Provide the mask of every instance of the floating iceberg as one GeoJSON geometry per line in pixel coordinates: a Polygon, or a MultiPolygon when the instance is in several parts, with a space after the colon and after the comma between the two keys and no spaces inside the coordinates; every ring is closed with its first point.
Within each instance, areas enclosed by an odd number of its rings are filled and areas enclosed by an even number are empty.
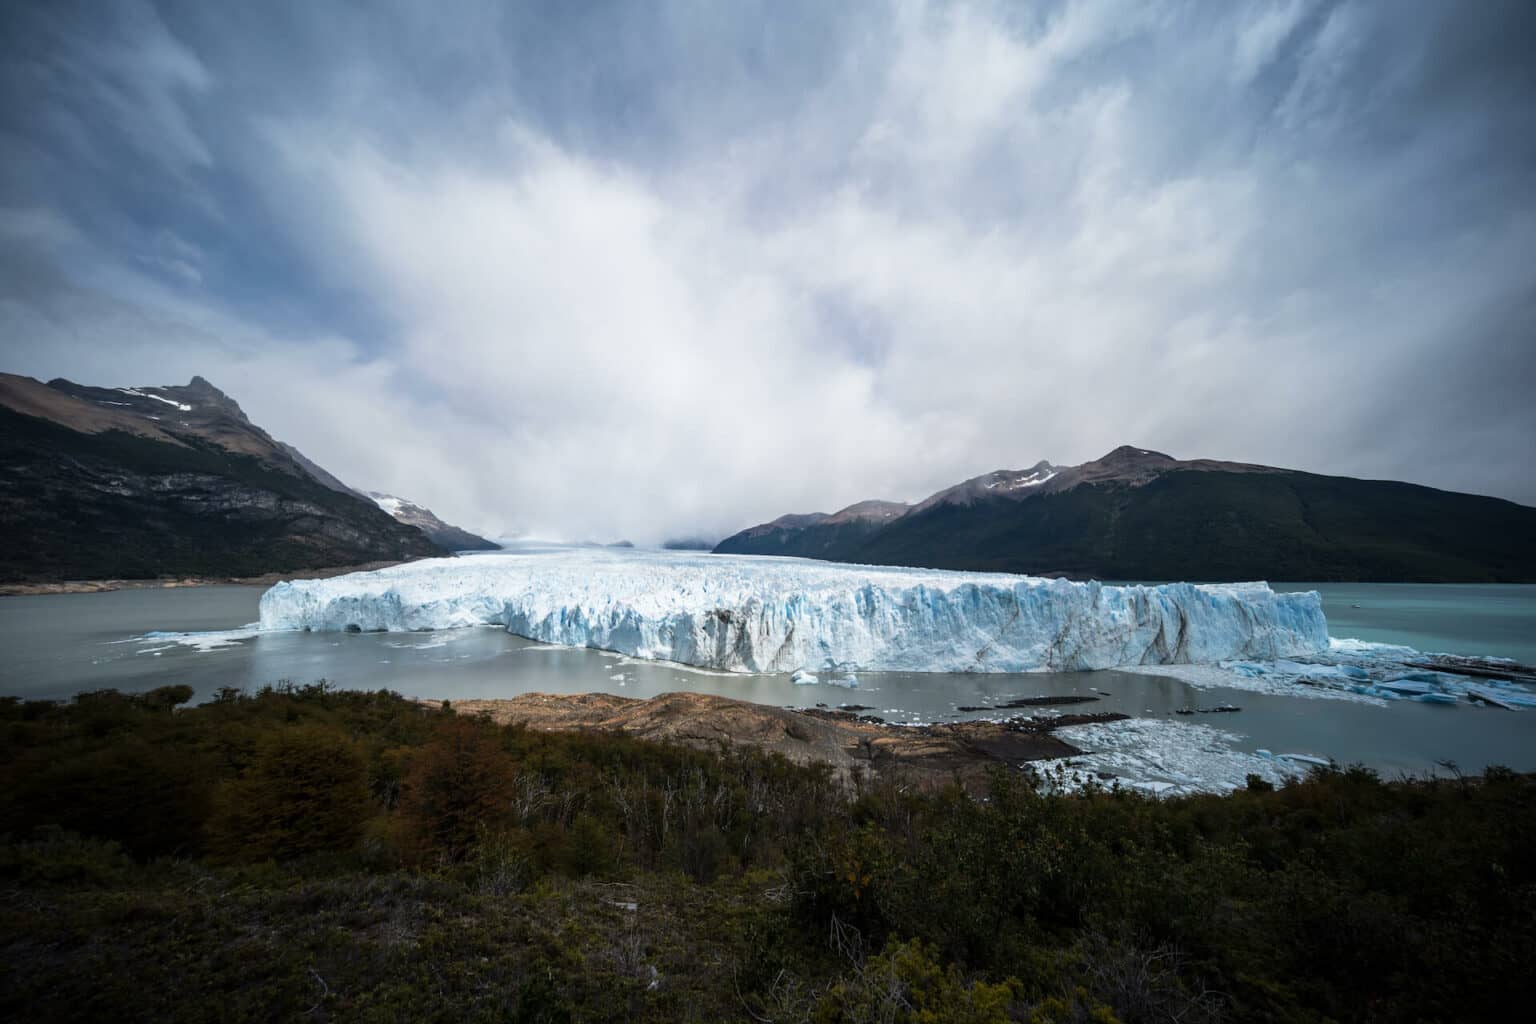
{"type": "Polygon", "coordinates": [[[163,644],[164,646],[143,649],[137,653],[155,653],[169,649],[174,646],[189,647],[203,653],[239,646],[242,642],[256,638],[259,632],[259,624],[252,623],[238,629],[230,630],[195,632],[151,631],[124,641],[110,641],[114,643],[163,644]]]}
{"type": "Polygon", "coordinates": [[[263,595],[259,611],[262,630],[413,631],[493,624],[533,640],[734,672],[840,671],[1010,672],[1273,659],[1321,654],[1329,648],[1325,620],[1317,593],[1275,593],[1266,584],[1113,586],[1010,575],[847,565],[796,559],[627,550],[546,547],[541,549],[425,561],[328,579],[278,583],[263,595]]]}

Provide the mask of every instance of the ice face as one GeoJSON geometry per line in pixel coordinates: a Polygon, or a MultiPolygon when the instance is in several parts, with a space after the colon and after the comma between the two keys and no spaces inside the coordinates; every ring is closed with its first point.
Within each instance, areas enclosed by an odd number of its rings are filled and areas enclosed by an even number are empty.
{"type": "Polygon", "coordinates": [[[535,641],[612,651],[717,670],[746,672],[857,671],[1005,672],[1096,669],[1145,664],[1211,663],[1229,659],[1272,659],[1320,653],[1329,645],[1320,597],[1315,593],[1276,594],[1266,584],[1115,586],[1009,575],[846,565],[797,559],[549,546],[513,552],[426,561],[334,578],[278,583],[260,600],[262,630],[407,631],[494,624],[535,641]]]}

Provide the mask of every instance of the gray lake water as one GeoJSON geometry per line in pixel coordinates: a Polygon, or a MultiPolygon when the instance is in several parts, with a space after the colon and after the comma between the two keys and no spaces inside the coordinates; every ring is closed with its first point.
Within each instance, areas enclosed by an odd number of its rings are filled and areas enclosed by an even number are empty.
{"type": "MultiPolygon", "coordinates": [[[[1536,772],[1536,713],[1400,702],[1380,707],[1346,701],[1275,696],[1222,688],[1196,688],[1174,679],[1114,671],[1012,675],[864,673],[856,690],[828,685],[795,686],[784,675],[717,675],[663,663],[638,662],[601,652],[539,645],[492,627],[412,634],[276,633],[242,637],[214,649],[139,640],[147,631],[233,631],[256,620],[260,587],[216,586],[0,598],[0,695],[55,699],[106,687],[130,691],[186,682],[204,699],[221,687],[252,688],[284,680],[309,682],[324,678],[345,689],[391,689],[416,698],[506,698],[525,692],[609,692],[642,698],[677,689],[713,693],[773,705],[860,704],[893,722],[932,722],[998,714],[958,711],[958,706],[994,704],[1031,695],[1084,695],[1099,699],[1066,711],[1114,711],[1160,719],[1182,708],[1234,703],[1241,712],[1181,717],[1244,734],[1237,748],[1295,751],[1369,765],[1387,773],[1428,773],[1445,760],[1476,771],[1491,763],[1536,772]]],[[[1411,646],[1424,651],[1502,656],[1536,663],[1536,586],[1282,584],[1277,589],[1322,591],[1332,635],[1411,646]]]]}

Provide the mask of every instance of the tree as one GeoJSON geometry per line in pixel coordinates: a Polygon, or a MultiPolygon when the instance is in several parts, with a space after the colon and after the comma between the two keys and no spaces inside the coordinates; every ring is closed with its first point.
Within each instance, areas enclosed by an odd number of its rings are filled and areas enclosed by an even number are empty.
{"type": "Polygon", "coordinates": [[[566,871],[573,876],[582,877],[592,875],[603,876],[611,873],[615,870],[617,859],[614,836],[599,819],[589,814],[580,814],[575,819],[566,837],[561,854],[561,861],[566,871]]]}
{"type": "Polygon", "coordinates": [[[260,741],[253,762],[239,778],[222,786],[208,833],[212,854],[224,860],[256,861],[289,858],[313,852],[348,850],[355,846],[372,811],[365,764],[350,741],[321,727],[308,725],[281,729],[260,741]]]}
{"type": "Polygon", "coordinates": [[[163,743],[153,743],[138,735],[122,735],[99,749],[72,750],[65,756],[39,751],[21,762],[8,780],[0,814],[7,830],[23,831],[41,825],[55,825],[83,835],[116,840],[131,854],[142,859],[164,855],[194,855],[201,851],[203,828],[209,814],[210,792],[206,761],[191,752],[163,743]]]}
{"type": "Polygon", "coordinates": [[[447,718],[437,727],[431,740],[413,757],[403,783],[400,810],[407,840],[421,855],[461,860],[473,847],[484,830],[503,824],[510,816],[516,762],[501,744],[500,730],[491,723],[456,716],[447,718]]]}

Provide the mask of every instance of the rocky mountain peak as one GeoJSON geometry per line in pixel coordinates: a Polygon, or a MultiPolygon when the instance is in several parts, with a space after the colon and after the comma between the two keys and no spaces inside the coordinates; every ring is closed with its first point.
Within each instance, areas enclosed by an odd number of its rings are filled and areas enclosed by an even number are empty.
{"type": "Polygon", "coordinates": [[[1176,462],[1174,458],[1164,453],[1148,449],[1144,449],[1129,445],[1122,445],[1117,447],[1097,461],[1102,462],[1176,462]]]}
{"type": "Polygon", "coordinates": [[[429,509],[415,502],[382,492],[368,491],[366,496],[398,522],[417,528],[429,537],[433,542],[450,551],[465,550],[497,550],[500,545],[442,520],[429,509]]]}
{"type": "Polygon", "coordinates": [[[249,421],[234,401],[202,377],[181,386],[89,386],[58,378],[46,384],[28,377],[0,373],[0,527],[9,543],[0,547],[0,579],[139,578],[167,575],[234,576],[440,555],[445,551],[417,530],[392,519],[297,452],[249,421]]]}
{"type": "Polygon", "coordinates": [[[969,479],[959,484],[936,493],[914,507],[913,511],[924,511],[940,504],[968,505],[980,500],[995,498],[1021,498],[1037,492],[1044,485],[1056,478],[1061,470],[1045,459],[1024,470],[998,470],[969,479]]]}
{"type": "Polygon", "coordinates": [[[196,409],[201,409],[226,415],[248,425],[249,419],[236,401],[202,376],[193,376],[187,386],[174,386],[152,389],[178,398],[184,403],[192,405],[196,409]]]}
{"type": "Polygon", "coordinates": [[[881,500],[865,500],[846,507],[828,517],[825,521],[835,523],[860,521],[883,522],[892,520],[906,513],[911,507],[905,503],[881,500]]]}

